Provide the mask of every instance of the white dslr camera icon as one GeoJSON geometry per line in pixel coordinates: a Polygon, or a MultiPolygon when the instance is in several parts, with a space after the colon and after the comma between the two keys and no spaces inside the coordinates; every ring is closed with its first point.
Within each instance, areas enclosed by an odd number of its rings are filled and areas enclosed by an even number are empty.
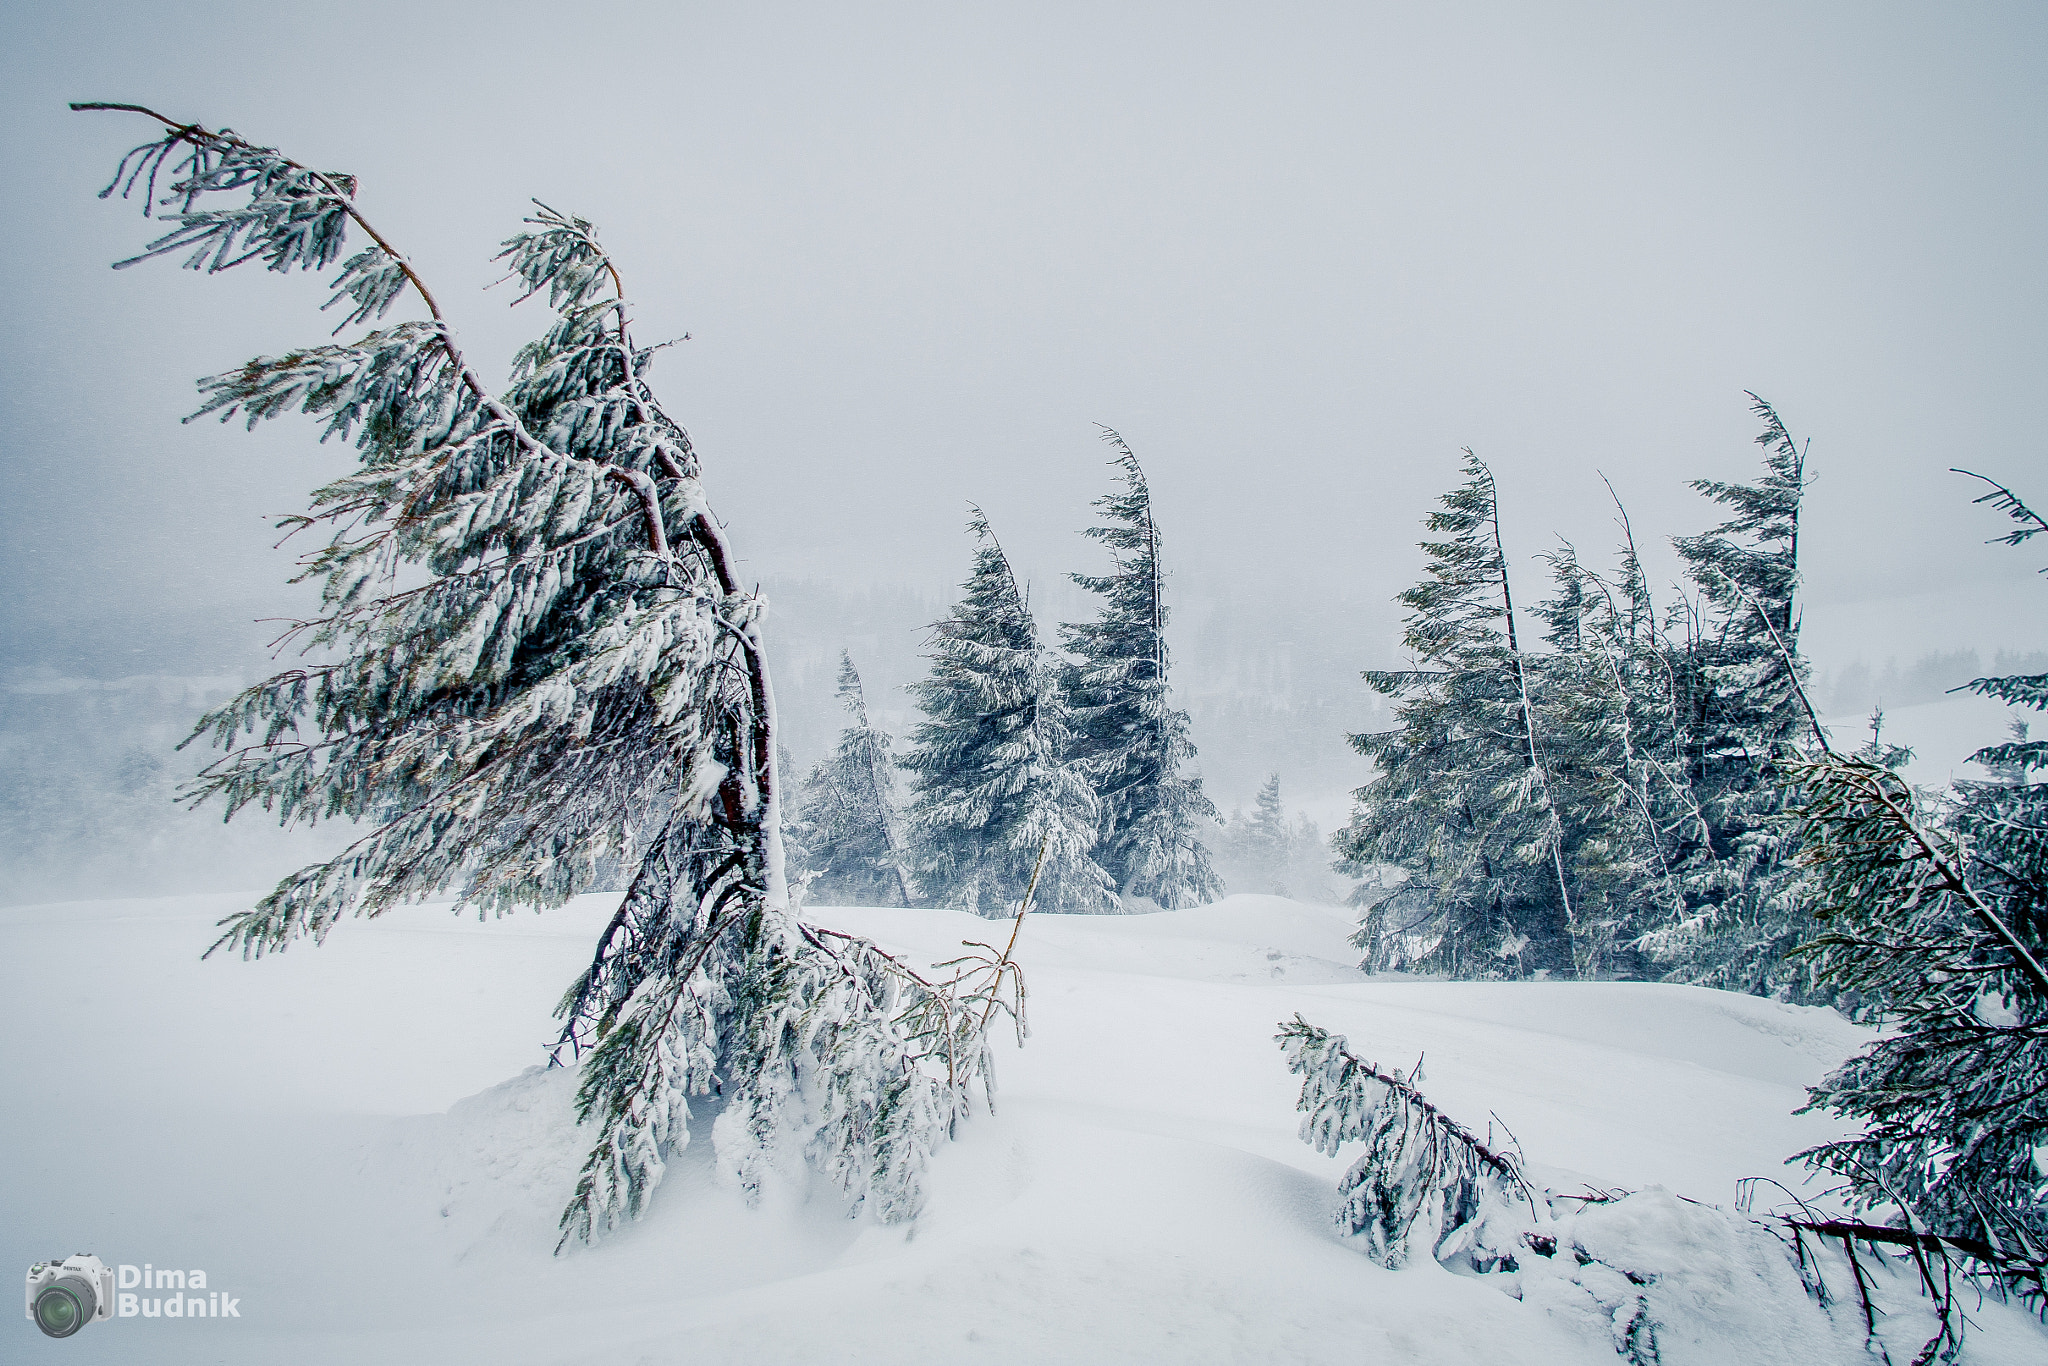
{"type": "Polygon", "coordinates": [[[26,1312],[44,1334],[54,1338],[70,1337],[89,1321],[110,1319],[114,1310],[115,1274],[92,1254],[77,1254],[63,1260],[32,1265],[27,1272],[26,1312]]]}

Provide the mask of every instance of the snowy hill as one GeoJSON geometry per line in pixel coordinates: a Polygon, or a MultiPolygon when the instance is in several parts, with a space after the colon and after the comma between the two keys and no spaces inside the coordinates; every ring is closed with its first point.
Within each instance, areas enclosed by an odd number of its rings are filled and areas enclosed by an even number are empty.
{"type": "MultiPolygon", "coordinates": [[[[1299,1011],[1387,1066],[1424,1061],[1425,1089],[1452,1114],[1480,1128],[1498,1115],[1551,1186],[1649,1187],[1725,1205],[1744,1175],[1799,1182],[1784,1157],[1837,1131],[1827,1117],[1794,1114],[1810,1084],[1867,1036],[1834,1014],[1702,990],[1639,984],[1466,984],[1364,979],[1353,967],[1345,912],[1243,895],[1199,910],[1123,918],[1034,916],[1023,930],[1032,1038],[998,1057],[999,1104],[939,1155],[928,1213],[911,1229],[860,1223],[796,1176],[752,1210],[720,1181],[702,1141],[677,1157],[647,1219],[592,1250],[554,1259],[554,1224],[584,1149],[569,1120],[571,1076],[528,1069],[551,1034],[550,1010],[607,917],[606,898],[487,925],[416,907],[257,963],[196,961],[214,920],[248,899],[216,896],[0,909],[0,990],[15,1031],[3,1058],[1,1238],[16,1265],[81,1249],[118,1263],[199,1269],[239,1302],[239,1319],[116,1319],[57,1345],[19,1320],[6,1360],[355,1363],[1240,1362],[1614,1362],[1613,1344],[1570,1314],[1432,1266],[1383,1271],[1332,1234],[1337,1162],[1303,1146],[1274,1027],[1299,1011]]],[[[1857,1360],[1857,1338],[1778,1304],[1725,1262],[1722,1295],[1662,1341],[1665,1362],[1857,1360]]],[[[1002,927],[950,912],[830,908],[806,914],[930,961],[1002,927]]],[[[2026,1318],[1987,1305],[1964,1360],[2038,1361],[2048,1339],[2026,1318]]],[[[1693,1206],[1654,1196],[1634,1208],[1670,1246],[1693,1206]]]]}

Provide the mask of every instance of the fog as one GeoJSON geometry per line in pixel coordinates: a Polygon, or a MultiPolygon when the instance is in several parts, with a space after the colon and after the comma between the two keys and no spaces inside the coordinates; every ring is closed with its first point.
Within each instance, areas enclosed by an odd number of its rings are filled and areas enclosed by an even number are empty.
{"type": "Polygon", "coordinates": [[[1342,735],[1383,723],[1356,671],[1399,662],[1397,593],[1418,573],[1417,527],[1470,445],[1495,467],[1518,573],[1563,535],[1598,563],[1615,538],[1604,472],[1649,543],[1718,521],[1685,481],[1749,478],[1758,457],[1745,389],[1767,396],[1811,449],[1803,639],[1824,682],[1861,710],[1889,676],[1929,707],[1964,663],[2044,647],[2038,556],[1983,543],[2002,528],[1950,465],[1981,469],[2048,503],[2039,435],[2048,416],[2043,76],[2048,20],[2038,6],[1772,5],[358,5],[14,3],[0,19],[7,176],[0,372],[0,737],[9,900],[94,886],[272,874],[298,847],[105,869],[88,826],[47,848],[23,832],[118,777],[132,749],[158,758],[206,695],[263,669],[264,624],[303,603],[269,523],[348,459],[289,420],[260,432],[181,422],[198,376],[323,337],[317,281],[108,267],[147,238],[135,205],[95,200],[120,153],[152,132],[134,116],[66,112],[67,100],[135,100],[360,176],[359,205],[429,278],[484,373],[500,373],[540,315],[508,309],[488,258],[534,197],[597,222],[624,269],[641,336],[691,336],[661,356],[655,381],[701,448],[713,503],[776,608],[770,626],[798,762],[831,742],[830,667],[842,645],[866,653],[884,721],[903,730],[920,624],[943,611],[966,568],[965,503],[984,506],[1050,623],[1084,607],[1063,576],[1103,562],[1077,533],[1111,480],[1094,423],[1118,427],[1147,464],[1172,568],[1177,677],[1214,795],[1227,812],[1273,770],[1327,828],[1364,772],[1342,735]]]}

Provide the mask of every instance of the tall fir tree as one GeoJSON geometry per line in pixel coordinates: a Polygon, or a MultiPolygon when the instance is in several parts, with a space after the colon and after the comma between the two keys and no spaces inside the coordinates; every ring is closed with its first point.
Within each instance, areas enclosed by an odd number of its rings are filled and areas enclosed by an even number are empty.
{"type": "Polygon", "coordinates": [[[1701,620],[1673,656],[1686,742],[1687,779],[1703,818],[1701,834],[1676,853],[1686,904],[1685,917],[1646,940],[1672,962],[1667,974],[1677,980],[1759,994],[1818,1000],[1809,971],[1788,952],[1812,932],[1797,861],[1800,823],[1780,764],[1801,758],[1808,724],[1798,696],[1806,668],[1798,653],[1799,522],[1805,482],[1805,453],[1770,404],[1752,393],[1752,410],[1765,426],[1755,442],[1765,450],[1763,476],[1748,485],[1696,479],[1691,487],[1731,511],[1726,521],[1702,535],[1672,539],[1702,600],[1701,620]]]}
{"type": "Polygon", "coordinates": [[[357,207],[353,177],[316,171],[246,139],[128,105],[83,105],[146,115],[169,131],[127,154],[105,194],[136,192],[168,228],[133,261],[171,254],[208,273],[259,260],[273,272],[336,270],[329,302],[347,339],[257,359],[203,383],[201,412],[248,423],[300,412],[355,448],[359,462],[283,525],[328,537],[301,568],[322,586],[321,611],[286,634],[313,658],[247,690],[200,724],[226,751],[189,792],[236,812],[253,803],[287,822],[350,818],[368,830],[338,856],[290,875],[252,910],[229,917],[216,946],[255,956],[447,890],[484,911],[558,904],[623,865],[631,883],[588,968],[565,996],[558,1058],[581,1059],[578,1111],[594,1143],[561,1224],[565,1244],[637,1215],[696,1125],[701,1097],[721,1095],[716,1158],[752,1189],[766,1169],[810,1162],[883,1219],[917,1211],[928,1153],[960,1114],[970,1070],[927,1065],[897,1009],[921,990],[864,941],[815,936],[788,912],[771,696],[758,627],[761,603],[736,583],[729,544],[706,502],[696,450],[647,384],[656,348],[636,340],[620,273],[590,224],[543,207],[499,254],[526,298],[543,295],[554,316],[517,355],[509,385],[493,391],[463,354],[434,294],[357,207]],[[425,316],[359,332],[402,302],[425,316]],[[370,243],[342,257],[352,231],[370,243]]]}
{"type": "Polygon", "coordinates": [[[1480,977],[1577,972],[1578,945],[1563,865],[1562,832],[1538,735],[1530,664],[1517,631],[1493,474],[1468,450],[1463,484],[1446,494],[1425,525],[1444,539],[1424,541],[1428,577],[1397,599],[1410,609],[1403,638],[1417,667],[1363,674],[1374,690],[1396,699],[1397,730],[1351,737],[1355,749],[1375,762],[1378,774],[1357,793],[1353,821],[1334,838],[1335,850],[1353,872],[1391,864],[1406,876],[1389,888],[1367,883],[1358,894],[1366,914],[1358,937],[1370,964],[1480,977]]]}
{"type": "Polygon", "coordinates": [[[1075,658],[1064,673],[1075,740],[1074,759],[1091,782],[1100,805],[1100,843],[1095,855],[1125,898],[1143,898],[1169,910],[1212,902],[1223,893],[1201,830],[1215,825],[1217,812],[1191,768],[1195,755],[1187,712],[1171,706],[1165,629],[1168,617],[1158,531],[1143,469],[1118,432],[1103,428],[1126,487],[1096,500],[1105,523],[1082,532],[1109,547],[1115,568],[1108,576],[1070,575],[1074,582],[1104,600],[1095,621],[1062,625],[1065,649],[1075,658]]]}
{"type": "Polygon", "coordinates": [[[1552,651],[1538,663],[1537,715],[1550,760],[1551,782],[1563,828],[1561,846],[1580,934],[1582,976],[1641,976],[1645,956],[1636,941],[1684,914],[1683,894],[1671,863],[1687,800],[1681,774],[1669,756],[1667,667],[1632,545],[1625,546],[1616,583],[1584,568],[1568,543],[1546,556],[1556,588],[1536,609],[1552,651]]]}
{"type": "Polygon", "coordinates": [[[1287,877],[1294,844],[1294,832],[1289,824],[1281,797],[1280,774],[1271,773],[1255,798],[1253,810],[1243,832],[1244,862],[1257,882],[1251,890],[1267,894],[1285,896],[1290,894],[1287,877]]]}
{"type": "Polygon", "coordinates": [[[814,767],[799,788],[797,804],[802,814],[800,848],[792,848],[792,858],[811,880],[809,899],[826,904],[910,906],[916,902],[904,861],[893,794],[892,738],[870,721],[862,681],[848,653],[842,652],[837,694],[850,719],[833,753],[814,767]]]}
{"type": "Polygon", "coordinates": [[[929,676],[910,687],[925,718],[913,731],[913,748],[900,764],[913,774],[908,811],[910,862],[924,901],[989,916],[1007,915],[1019,905],[1043,855],[1035,904],[1052,911],[1102,912],[1118,910],[1115,882],[1090,854],[1096,845],[1100,809],[1085,774],[1072,760],[1073,737],[1066,715],[1059,661],[1041,646],[1034,621],[999,542],[978,507],[968,525],[978,544],[962,600],[931,630],[929,676]]]}

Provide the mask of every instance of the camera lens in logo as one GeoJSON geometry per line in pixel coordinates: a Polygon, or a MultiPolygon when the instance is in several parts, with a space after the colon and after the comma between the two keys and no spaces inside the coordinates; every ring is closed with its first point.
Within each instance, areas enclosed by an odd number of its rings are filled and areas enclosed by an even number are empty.
{"type": "Polygon", "coordinates": [[[66,1337],[74,1333],[90,1319],[96,1302],[93,1289],[82,1277],[64,1276],[41,1289],[34,1302],[34,1318],[42,1332],[53,1338],[66,1337]]]}

